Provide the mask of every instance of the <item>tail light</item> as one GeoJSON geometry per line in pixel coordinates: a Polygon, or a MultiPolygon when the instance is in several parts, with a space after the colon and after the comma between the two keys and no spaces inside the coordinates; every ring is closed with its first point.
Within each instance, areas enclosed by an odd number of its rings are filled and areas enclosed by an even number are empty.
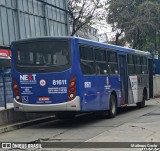
{"type": "Polygon", "coordinates": [[[15,98],[18,102],[22,103],[22,99],[20,93],[18,85],[16,81],[17,80],[13,80],[13,90],[15,98]]]}
{"type": "Polygon", "coordinates": [[[69,84],[68,95],[68,101],[69,101],[73,100],[76,96],[76,75],[72,76],[72,77],[69,84]]]}

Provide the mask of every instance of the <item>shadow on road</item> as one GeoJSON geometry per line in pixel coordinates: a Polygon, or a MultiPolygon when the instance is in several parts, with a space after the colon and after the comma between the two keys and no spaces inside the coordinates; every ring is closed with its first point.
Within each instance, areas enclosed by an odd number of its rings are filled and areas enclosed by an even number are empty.
{"type": "MultiPolygon", "coordinates": [[[[144,108],[137,108],[137,106],[135,105],[131,105],[133,106],[128,106],[123,108],[119,108],[118,111],[117,116],[123,114],[128,114],[126,113],[134,111],[138,110],[142,110],[144,108]]],[[[145,108],[151,107],[151,105],[147,106],[149,105],[146,105],[145,108]]]]}
{"type": "MultiPolygon", "coordinates": [[[[43,129],[57,128],[64,129],[80,127],[82,126],[83,127],[87,125],[93,124],[101,121],[108,120],[116,120],[116,118],[112,119],[111,119],[106,116],[100,114],[90,113],[89,114],[81,115],[80,115],[73,119],[69,120],[61,120],[57,119],[52,121],[46,122],[48,123],[43,123],[39,125],[38,124],[38,129],[42,129],[45,128],[43,129]]],[[[138,110],[143,110],[143,109],[144,108],[140,109],[139,109],[135,106],[129,106],[127,107],[118,109],[117,118],[124,114],[128,114],[130,112],[134,112],[138,110]]],[[[150,104],[149,106],[145,106],[144,110],[146,107],[147,108],[151,107],[150,104]]],[[[36,125],[35,127],[32,127],[33,130],[33,128],[37,129],[36,125]]]]}

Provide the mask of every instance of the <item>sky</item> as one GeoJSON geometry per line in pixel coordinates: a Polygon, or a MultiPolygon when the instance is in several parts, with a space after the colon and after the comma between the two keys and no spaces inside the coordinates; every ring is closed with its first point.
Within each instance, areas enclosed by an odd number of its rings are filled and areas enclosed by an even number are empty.
{"type": "MultiPolygon", "coordinates": [[[[92,26],[97,29],[98,29],[98,33],[100,34],[108,32],[106,33],[108,33],[112,32],[112,28],[111,25],[107,24],[106,20],[104,20],[92,26]]],[[[107,1],[105,0],[99,0],[102,2],[100,3],[104,3],[107,1]]],[[[99,9],[98,11],[103,11],[103,9],[99,9]]],[[[105,13],[106,13],[106,12],[105,11],[105,13]]]]}
{"type": "Polygon", "coordinates": [[[112,32],[112,28],[111,25],[108,24],[104,21],[102,21],[97,24],[93,25],[94,28],[98,29],[98,33],[100,34],[104,33],[108,32],[106,33],[112,32]]]}
{"type": "MultiPolygon", "coordinates": [[[[100,21],[96,24],[92,26],[97,29],[98,29],[98,34],[108,33],[107,34],[109,38],[110,38],[114,36],[115,36],[115,32],[112,32],[112,28],[111,25],[107,24],[106,20],[102,20],[100,21]]],[[[106,2],[106,0],[101,0],[102,3],[106,2]]],[[[99,9],[99,11],[103,11],[103,9],[99,9]]]]}
{"type": "Polygon", "coordinates": [[[111,25],[107,24],[107,22],[103,20],[99,22],[96,24],[91,26],[93,27],[97,29],[98,29],[98,34],[104,34],[105,33],[106,34],[107,32],[107,35],[110,41],[114,39],[112,38],[114,38],[116,33],[112,31],[112,29],[111,25]]]}

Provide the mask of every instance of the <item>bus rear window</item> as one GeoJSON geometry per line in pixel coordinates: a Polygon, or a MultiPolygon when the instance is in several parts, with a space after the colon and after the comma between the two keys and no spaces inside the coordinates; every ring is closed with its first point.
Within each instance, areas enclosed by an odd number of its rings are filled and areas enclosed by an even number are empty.
{"type": "Polygon", "coordinates": [[[51,70],[57,71],[55,68],[57,67],[64,66],[62,71],[65,70],[70,65],[71,61],[71,54],[69,45],[69,41],[65,40],[58,41],[52,40],[44,41],[36,41],[19,43],[15,44],[14,50],[15,52],[15,65],[17,69],[23,68],[26,67],[26,70],[28,66],[36,68],[37,67],[45,67],[47,71],[47,68],[51,70]],[[67,66],[66,68],[64,67],[67,66]]]}

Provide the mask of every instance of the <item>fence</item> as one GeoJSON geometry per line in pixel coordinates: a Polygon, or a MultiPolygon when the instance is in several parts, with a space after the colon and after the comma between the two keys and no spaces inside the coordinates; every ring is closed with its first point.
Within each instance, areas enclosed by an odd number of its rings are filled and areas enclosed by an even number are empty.
{"type": "Polygon", "coordinates": [[[12,82],[10,69],[4,69],[6,70],[1,70],[0,73],[0,107],[4,107],[7,108],[7,103],[13,103],[13,99],[12,86],[11,88],[12,82]]]}
{"type": "Polygon", "coordinates": [[[154,74],[160,74],[160,60],[156,59],[154,59],[154,74]]]}

